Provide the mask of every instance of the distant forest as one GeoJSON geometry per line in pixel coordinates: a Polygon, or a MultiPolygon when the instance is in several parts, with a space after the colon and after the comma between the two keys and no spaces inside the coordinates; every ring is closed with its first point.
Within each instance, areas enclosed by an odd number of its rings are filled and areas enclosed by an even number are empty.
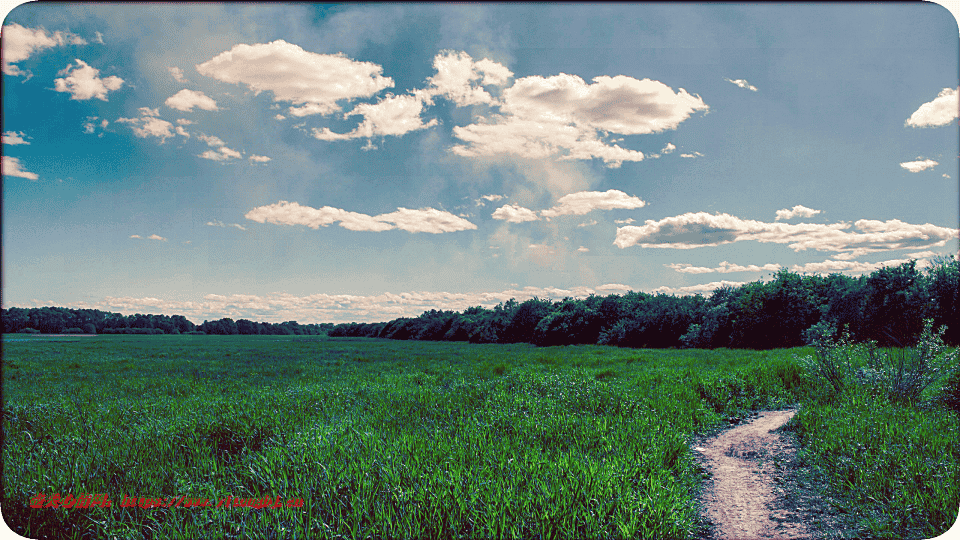
{"type": "Polygon", "coordinates": [[[875,340],[880,346],[906,346],[915,343],[926,319],[933,319],[935,327],[946,325],[945,343],[960,346],[960,262],[952,256],[938,259],[923,271],[917,269],[915,260],[893,267],[883,267],[866,276],[852,277],[837,273],[826,276],[797,274],[784,269],[776,273],[770,282],[756,281],[736,287],[719,287],[707,298],[700,295],[679,297],[671,295],[637,292],[555,301],[535,298],[521,302],[512,299],[493,308],[471,307],[462,312],[430,310],[415,318],[399,318],[388,322],[331,324],[263,323],[226,318],[197,325],[178,315],[123,315],[98,311],[61,308],[14,308],[2,310],[3,332],[168,333],[326,335],[333,337],[371,337],[406,340],[461,341],[476,343],[530,343],[543,346],[556,345],[597,344],[639,348],[721,348],[771,349],[803,346],[814,332],[846,329],[855,341],[875,340]]]}

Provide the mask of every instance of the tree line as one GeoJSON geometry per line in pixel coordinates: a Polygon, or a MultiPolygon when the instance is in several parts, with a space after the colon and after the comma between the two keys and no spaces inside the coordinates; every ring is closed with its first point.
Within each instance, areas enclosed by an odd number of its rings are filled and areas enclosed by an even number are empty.
{"type": "Polygon", "coordinates": [[[924,319],[933,319],[935,327],[946,325],[945,343],[960,346],[960,263],[952,256],[937,259],[923,271],[917,269],[915,259],[894,267],[883,267],[867,275],[852,277],[837,273],[826,276],[802,275],[782,268],[769,282],[757,281],[734,287],[719,287],[707,299],[700,295],[681,297],[632,291],[622,295],[592,296],[584,299],[565,298],[557,302],[536,298],[521,302],[512,299],[493,308],[471,307],[462,312],[430,310],[415,318],[399,318],[388,322],[338,324],[328,335],[413,340],[467,341],[474,343],[532,343],[538,345],[600,344],[640,348],[735,348],[758,349],[786,348],[805,345],[812,334],[827,328],[833,331],[846,329],[855,341],[875,340],[880,346],[904,346],[915,343],[923,328],[924,319]]]}
{"type": "Polygon", "coordinates": [[[179,315],[172,316],[148,314],[125,315],[93,309],[75,309],[59,307],[2,309],[2,333],[44,333],[48,334],[69,333],[110,334],[193,334],[250,335],[325,335],[335,325],[331,323],[317,324],[300,324],[295,321],[279,323],[255,322],[244,319],[234,320],[230,318],[208,321],[198,325],[179,315]]]}
{"type": "Polygon", "coordinates": [[[883,267],[866,276],[852,277],[837,273],[826,276],[800,274],[782,269],[769,282],[757,281],[734,287],[719,287],[707,298],[701,295],[680,297],[639,292],[554,301],[536,298],[521,302],[511,299],[492,308],[470,307],[461,312],[430,310],[418,316],[377,323],[299,324],[294,321],[270,323],[224,318],[196,325],[181,315],[124,315],[89,309],[74,309],[55,307],[2,309],[3,333],[24,332],[59,333],[80,332],[104,334],[125,333],[256,335],[328,335],[332,337],[369,337],[407,340],[460,341],[476,343],[530,343],[543,346],[556,345],[597,344],[639,348],[736,348],[759,349],[786,348],[804,345],[815,331],[846,329],[855,341],[873,340],[882,346],[904,346],[915,342],[923,328],[924,319],[932,319],[936,328],[946,324],[945,343],[960,346],[960,342],[960,262],[952,256],[937,259],[924,270],[917,269],[915,260],[893,267],[883,267]]]}

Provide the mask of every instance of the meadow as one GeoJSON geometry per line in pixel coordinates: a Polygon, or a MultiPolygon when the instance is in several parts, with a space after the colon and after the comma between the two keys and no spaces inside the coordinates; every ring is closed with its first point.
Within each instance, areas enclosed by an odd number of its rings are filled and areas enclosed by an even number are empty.
{"type": "Polygon", "coordinates": [[[900,403],[868,392],[829,395],[798,358],[813,352],[808,348],[761,351],[715,349],[647,350],[591,345],[552,347],[292,336],[121,335],[13,340],[6,334],[3,351],[3,518],[14,531],[31,538],[571,538],[697,538],[706,532],[696,504],[704,474],[689,448],[693,439],[729,426],[754,410],[798,405],[800,410],[789,428],[801,444],[801,459],[823,473],[825,491],[850,521],[849,529],[833,535],[933,537],[951,527],[960,506],[960,436],[956,411],[943,405],[934,387],[919,403],[900,403]],[[223,497],[299,499],[303,505],[273,508],[120,506],[124,498],[206,498],[215,506],[223,497]],[[38,494],[108,494],[111,508],[31,508],[31,500],[38,494]]]}

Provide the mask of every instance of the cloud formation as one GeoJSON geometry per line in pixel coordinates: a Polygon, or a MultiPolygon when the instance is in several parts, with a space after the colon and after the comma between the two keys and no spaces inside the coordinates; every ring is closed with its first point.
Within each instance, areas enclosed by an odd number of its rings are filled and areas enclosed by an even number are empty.
{"type": "Polygon", "coordinates": [[[527,221],[535,221],[540,219],[534,211],[517,205],[504,205],[493,212],[492,219],[504,220],[511,223],[519,223],[527,221]]]}
{"type": "Polygon", "coordinates": [[[98,77],[101,71],[76,58],[77,65],[69,64],[57,74],[66,76],[55,80],[55,91],[71,93],[71,100],[88,100],[94,98],[107,102],[107,92],[120,89],[124,82],[121,78],[114,76],[103,78],[98,77]]]}
{"type": "Polygon", "coordinates": [[[236,223],[226,224],[218,220],[214,220],[206,223],[206,225],[224,228],[227,227],[233,227],[242,230],[248,230],[241,225],[236,223]]]}
{"type": "Polygon", "coordinates": [[[476,225],[449,212],[428,208],[414,210],[402,208],[390,213],[371,216],[326,206],[319,209],[301,205],[295,202],[279,201],[278,203],[254,208],[245,214],[245,218],[261,223],[272,223],[286,225],[304,225],[314,229],[337,222],[348,230],[377,232],[398,229],[410,232],[427,232],[436,234],[440,233],[476,229],[476,225]]]}
{"type": "Polygon", "coordinates": [[[930,102],[922,104],[905,122],[905,126],[915,127],[935,127],[947,125],[958,118],[958,109],[960,109],[960,104],[958,104],[958,89],[952,88],[944,88],[934,100],[930,102]]]}
{"type": "Polygon", "coordinates": [[[561,197],[556,205],[549,209],[541,211],[541,215],[545,217],[554,217],[562,215],[583,215],[594,210],[627,209],[642,208],[646,203],[637,197],[628,195],[622,191],[611,189],[605,192],[588,191],[573,193],[561,197]]]}
{"type": "Polygon", "coordinates": [[[748,89],[755,92],[759,90],[756,87],[750,84],[744,79],[732,80],[728,78],[724,78],[725,81],[732,83],[736,85],[741,88],[748,89]]]}
{"type": "Polygon", "coordinates": [[[653,294],[672,294],[680,296],[700,294],[711,293],[715,290],[722,287],[739,287],[749,282],[735,282],[723,280],[704,284],[676,287],[662,286],[649,291],[653,294]]]}
{"type": "Polygon", "coordinates": [[[3,40],[3,48],[2,55],[3,59],[2,70],[4,74],[12,76],[26,75],[29,80],[31,73],[22,71],[15,64],[27,59],[35,53],[50,48],[67,44],[82,45],[88,44],[83,38],[69,32],[56,31],[49,35],[44,28],[29,29],[17,23],[13,23],[8,25],[4,25],[2,30],[3,40]]]}
{"type": "Polygon", "coordinates": [[[771,271],[778,271],[782,265],[770,263],[762,266],[752,265],[741,266],[724,261],[719,263],[718,267],[711,268],[709,267],[695,267],[687,263],[679,263],[665,264],[665,266],[681,273],[690,273],[694,274],[709,273],[726,273],[750,271],[750,272],[771,271]]]}
{"type": "Polygon", "coordinates": [[[339,54],[335,55],[313,53],[283,40],[251,45],[239,44],[207,61],[195,66],[198,72],[202,75],[228,83],[245,85],[256,93],[268,91],[273,94],[275,102],[289,102],[293,104],[288,110],[291,115],[300,117],[315,114],[327,115],[341,110],[338,101],[372,96],[394,84],[391,78],[382,76],[382,67],[373,63],[356,61],[339,54]]]}
{"type": "Polygon", "coordinates": [[[822,212],[819,210],[814,210],[801,205],[797,205],[790,209],[785,209],[777,210],[775,221],[778,221],[782,219],[787,220],[796,217],[810,217],[822,212]]]}
{"type": "Polygon", "coordinates": [[[930,159],[922,159],[918,157],[916,161],[900,163],[900,166],[912,173],[916,173],[932,168],[940,164],[938,162],[930,159]]]}
{"type": "Polygon", "coordinates": [[[6,131],[2,135],[2,143],[9,145],[30,145],[30,143],[22,138],[26,136],[23,132],[6,131]]]}
{"type": "Polygon", "coordinates": [[[341,134],[333,132],[328,128],[318,129],[313,127],[312,134],[315,139],[328,141],[343,140],[358,138],[369,138],[388,135],[399,136],[409,132],[425,129],[437,125],[438,121],[434,119],[424,124],[420,115],[423,110],[423,102],[421,98],[413,95],[406,95],[394,96],[390,94],[376,104],[359,104],[349,113],[345,114],[344,118],[359,115],[364,118],[363,122],[350,132],[341,134]]]}
{"type": "Polygon", "coordinates": [[[216,111],[218,108],[215,100],[207,96],[201,91],[196,91],[188,89],[183,89],[165,100],[165,105],[171,108],[181,111],[192,111],[193,107],[197,107],[204,110],[211,111],[216,111]]]}
{"type": "Polygon", "coordinates": [[[601,139],[601,134],[614,133],[627,135],[648,134],[675,128],[696,111],[705,111],[709,108],[699,96],[689,94],[683,88],[676,92],[661,82],[624,76],[596,76],[590,85],[576,75],[561,74],[549,77],[532,76],[519,79],[503,91],[500,101],[500,113],[481,118],[478,123],[453,128],[454,136],[465,143],[451,147],[452,152],[464,156],[493,156],[507,154],[536,159],[556,156],[561,160],[601,159],[609,167],[618,167],[624,161],[642,161],[645,155],[641,152],[606,144],[601,139]]]}
{"type": "Polygon", "coordinates": [[[505,85],[513,73],[503,65],[486,58],[475,62],[467,52],[442,51],[434,57],[433,66],[437,73],[427,79],[429,84],[425,91],[428,96],[441,96],[453,102],[460,107],[477,104],[490,104],[495,102],[494,98],[484,89],[483,85],[501,86],[505,85]]]}
{"type": "MultiPolygon", "coordinates": [[[[158,117],[159,113],[158,109],[151,109],[147,107],[139,108],[140,116],[137,118],[118,118],[116,122],[128,124],[137,138],[157,137],[162,145],[166,139],[174,136],[173,125],[169,122],[158,117]]],[[[184,132],[177,131],[182,135],[189,136],[184,132]]]]}
{"type": "Polygon", "coordinates": [[[40,177],[37,174],[24,170],[19,158],[5,155],[2,158],[2,176],[11,176],[29,179],[35,181],[40,177]]]}
{"type": "Polygon", "coordinates": [[[792,265],[791,271],[799,273],[819,274],[842,273],[852,275],[858,275],[870,273],[883,267],[894,267],[913,260],[917,260],[917,268],[923,268],[929,265],[929,258],[936,255],[932,251],[923,253],[911,254],[911,258],[890,260],[873,263],[843,260],[829,260],[801,265],[792,265]]]}
{"type": "Polygon", "coordinates": [[[618,228],[614,244],[621,248],[633,246],[679,249],[713,246],[746,240],[787,244],[795,251],[810,249],[839,252],[836,258],[848,259],[868,253],[901,249],[920,249],[944,245],[947,241],[957,238],[958,230],[929,224],[917,225],[905,223],[897,219],[885,221],[859,220],[853,225],[862,232],[847,232],[851,225],[845,222],[830,224],[798,224],[768,223],[752,220],[744,220],[728,214],[713,215],[700,211],[666,218],[658,221],[647,220],[643,226],[627,226],[618,228]]]}

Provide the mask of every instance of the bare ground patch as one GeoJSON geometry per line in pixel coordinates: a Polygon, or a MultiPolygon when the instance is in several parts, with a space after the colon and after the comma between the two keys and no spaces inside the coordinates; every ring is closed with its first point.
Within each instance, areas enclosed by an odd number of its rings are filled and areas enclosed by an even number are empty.
{"type": "Polygon", "coordinates": [[[799,463],[792,435],[780,430],[797,411],[789,409],[777,411],[761,411],[740,425],[694,443],[693,449],[698,462],[708,475],[700,499],[701,514],[707,526],[703,532],[709,539],[840,538],[852,536],[852,532],[840,525],[842,519],[825,495],[824,487],[816,471],[799,463]]]}

